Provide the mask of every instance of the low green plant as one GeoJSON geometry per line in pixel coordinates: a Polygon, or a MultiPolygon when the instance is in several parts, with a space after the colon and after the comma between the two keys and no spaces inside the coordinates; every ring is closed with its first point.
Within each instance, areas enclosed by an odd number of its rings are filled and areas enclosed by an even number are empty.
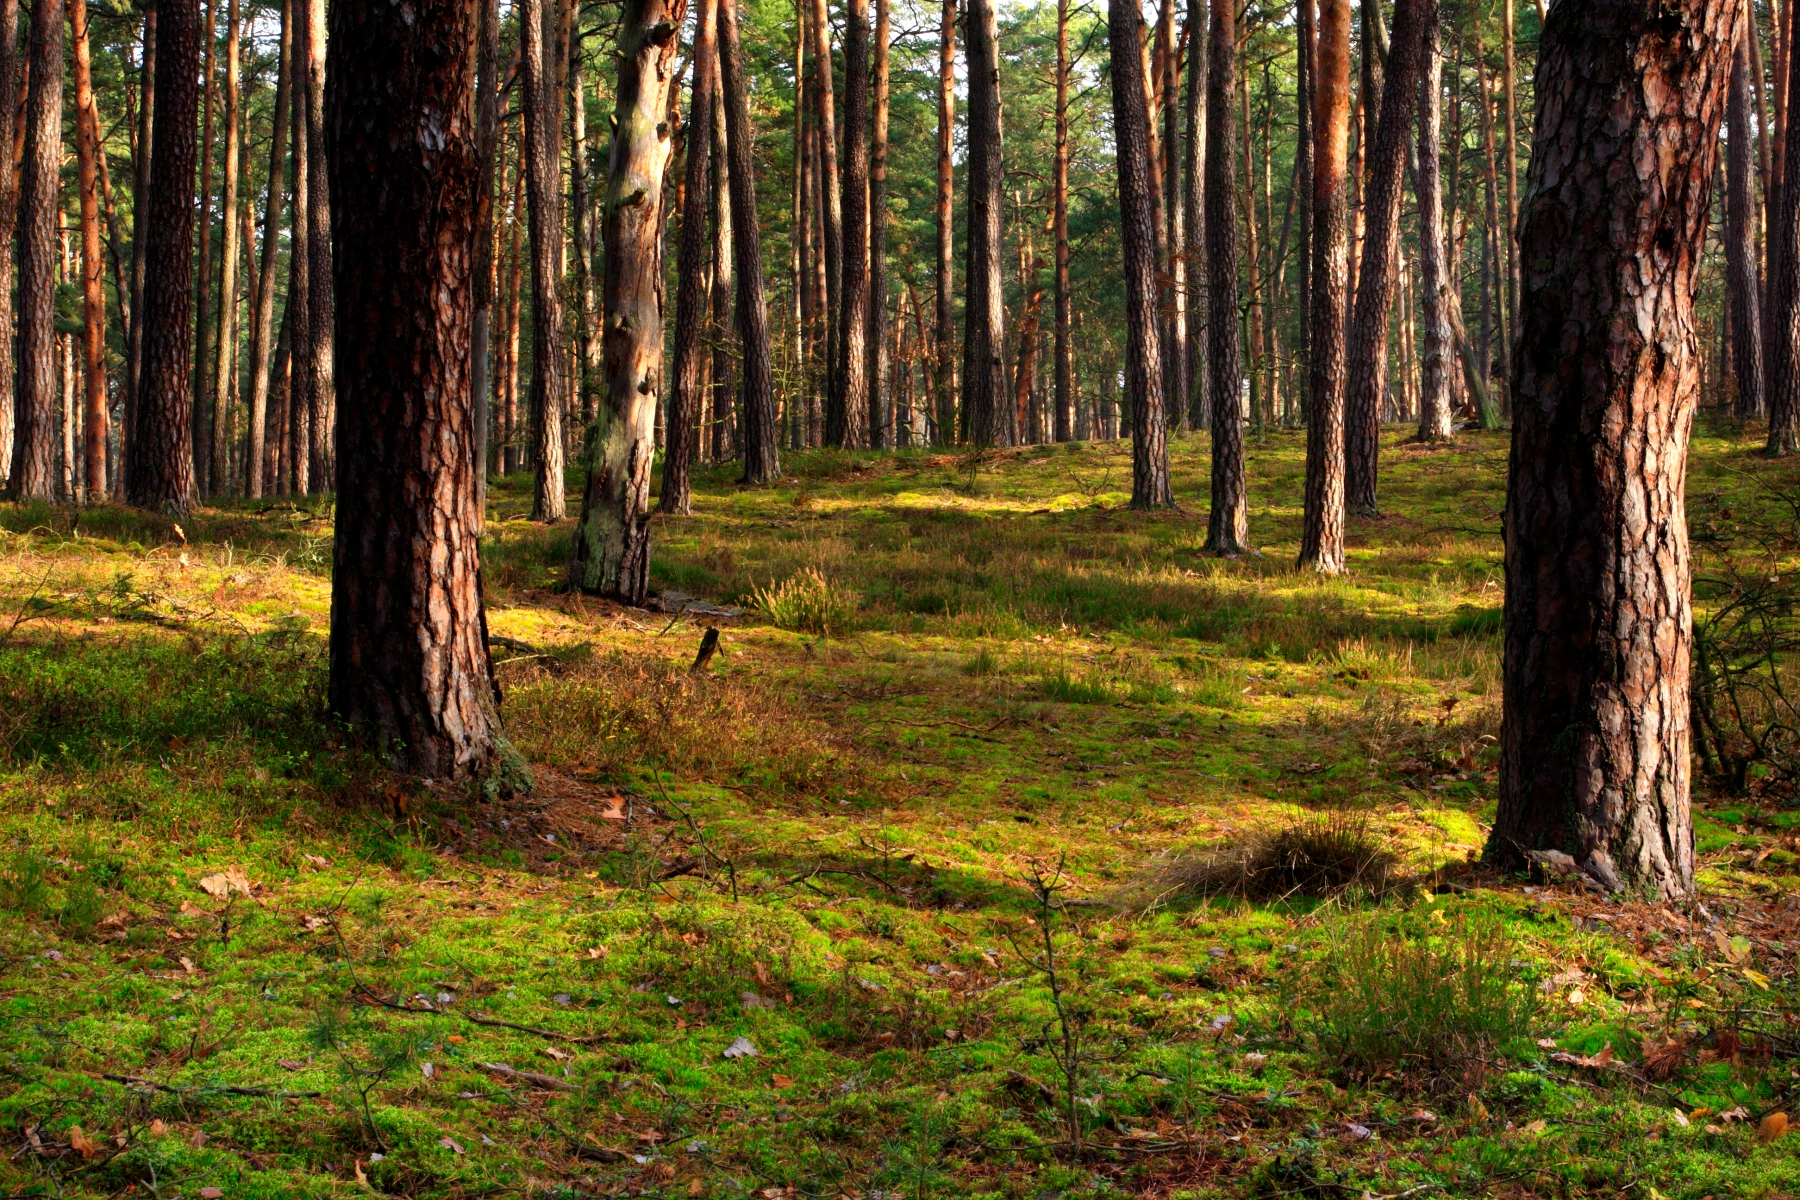
{"type": "Polygon", "coordinates": [[[1047,699],[1063,703],[1078,704],[1111,704],[1115,698],[1113,691],[1104,680],[1093,676],[1073,674],[1064,667],[1058,667],[1055,671],[1041,678],[1038,685],[1040,691],[1047,699]]]}
{"type": "Polygon", "coordinates": [[[63,888],[63,902],[57,916],[58,924],[73,933],[84,935],[92,931],[104,915],[105,900],[90,874],[84,872],[72,876],[63,888]]]}
{"type": "Polygon", "coordinates": [[[827,637],[848,632],[852,629],[859,603],[856,593],[831,582],[817,568],[806,568],[779,584],[756,588],[751,594],[750,603],[779,628],[813,633],[827,637]]]}
{"type": "Polygon", "coordinates": [[[47,877],[49,863],[44,856],[33,848],[27,847],[14,851],[0,875],[0,904],[9,910],[24,915],[32,915],[46,908],[49,896],[47,877]]]}
{"type": "Polygon", "coordinates": [[[984,646],[978,650],[976,654],[962,664],[960,669],[964,674],[979,678],[993,675],[998,669],[998,660],[989,647],[984,646]]]}

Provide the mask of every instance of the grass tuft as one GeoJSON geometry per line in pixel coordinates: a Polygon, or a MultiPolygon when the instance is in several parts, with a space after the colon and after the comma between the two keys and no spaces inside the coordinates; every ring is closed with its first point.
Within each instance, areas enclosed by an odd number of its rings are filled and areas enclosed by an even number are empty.
{"type": "Polygon", "coordinates": [[[1158,895],[1231,896],[1258,901],[1335,896],[1354,890],[1378,898],[1404,886],[1397,856],[1379,843],[1363,819],[1341,813],[1323,817],[1309,816],[1254,834],[1238,844],[1178,861],[1155,875],[1158,895]]]}
{"type": "Polygon", "coordinates": [[[818,634],[826,637],[847,633],[853,628],[859,600],[855,592],[832,583],[819,569],[808,567],[779,584],[754,589],[749,600],[778,628],[818,634]]]}

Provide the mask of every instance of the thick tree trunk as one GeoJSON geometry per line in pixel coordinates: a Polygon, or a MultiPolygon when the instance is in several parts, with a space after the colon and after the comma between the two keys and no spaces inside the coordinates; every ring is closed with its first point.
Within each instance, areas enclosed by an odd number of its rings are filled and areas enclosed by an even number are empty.
{"type": "Polygon", "coordinates": [[[1186,22],[1189,45],[1183,156],[1183,200],[1187,282],[1191,292],[1186,308],[1186,345],[1185,395],[1164,397],[1166,405],[1183,407],[1185,427],[1198,432],[1210,425],[1207,334],[1210,304],[1204,249],[1208,245],[1205,221],[1206,104],[1209,49],[1206,37],[1209,15],[1208,0],[1188,0],[1186,22]]]}
{"type": "Polygon", "coordinates": [[[1308,426],[1303,528],[1299,567],[1330,576],[1345,571],[1344,376],[1349,249],[1347,164],[1350,114],[1350,0],[1323,0],[1320,6],[1312,104],[1312,220],[1308,426]]]}
{"type": "Polygon", "coordinates": [[[1068,199],[1069,143],[1068,110],[1068,88],[1070,65],[1068,40],[1069,0],[1058,0],[1057,21],[1057,53],[1053,176],[1054,306],[1054,366],[1055,410],[1054,439],[1063,443],[1075,439],[1070,317],[1071,283],[1069,264],[1068,199]]]}
{"type": "Polygon", "coordinates": [[[724,97],[724,119],[728,129],[729,176],[736,285],[736,322],[742,358],[742,431],[743,483],[758,484],[778,478],[780,469],[772,375],[771,346],[760,232],[754,187],[754,137],[748,107],[749,86],[741,48],[736,0],[718,0],[721,79],[724,97]]]}
{"type": "Polygon", "coordinates": [[[888,138],[890,113],[889,78],[890,0],[875,0],[875,24],[871,71],[872,126],[870,142],[869,207],[869,297],[865,343],[867,357],[866,382],[869,398],[870,447],[892,450],[896,440],[889,383],[889,317],[886,261],[887,249],[888,138]]]}
{"type": "Polygon", "coordinates": [[[556,0],[526,0],[521,8],[522,70],[520,81],[524,99],[524,157],[527,186],[532,282],[532,370],[530,400],[535,477],[532,519],[552,523],[567,515],[564,494],[564,382],[562,370],[562,338],[560,100],[554,55],[556,0]]]}
{"type": "Polygon", "coordinates": [[[611,595],[627,604],[641,605],[648,593],[650,486],[658,398],[664,385],[661,256],[665,173],[671,149],[664,128],[683,13],[682,0],[626,0],[618,33],[619,72],[615,120],[604,209],[603,359],[606,373],[606,400],[597,416],[583,503],[570,557],[570,584],[581,591],[611,595]]]}
{"type": "Polygon", "coordinates": [[[997,23],[994,0],[969,0],[966,19],[968,91],[967,153],[967,241],[964,292],[963,401],[967,439],[976,446],[1009,445],[1012,423],[1005,419],[1005,322],[1003,284],[1004,231],[1003,196],[1004,179],[997,23]]]}
{"type": "Polygon", "coordinates": [[[1445,264],[1445,248],[1440,185],[1441,131],[1441,60],[1439,54],[1440,24],[1436,0],[1428,0],[1423,46],[1416,185],[1419,212],[1422,333],[1422,357],[1419,441],[1446,442],[1454,439],[1452,383],[1453,332],[1450,314],[1454,300],[1445,264]]]}
{"type": "Polygon", "coordinates": [[[1731,308],[1733,361],[1737,388],[1737,415],[1757,418],[1763,414],[1761,304],[1756,260],[1750,112],[1750,58],[1748,45],[1756,36],[1754,22],[1745,22],[1746,31],[1733,55],[1728,110],[1726,245],[1728,295],[1731,308]]]}
{"type": "Polygon", "coordinates": [[[194,470],[197,498],[207,497],[212,492],[210,445],[213,416],[212,376],[208,349],[214,320],[211,307],[212,257],[214,123],[217,101],[217,76],[216,65],[218,0],[207,0],[204,21],[204,53],[202,73],[202,111],[199,148],[199,177],[198,268],[195,280],[193,379],[194,398],[191,409],[194,470]]]}
{"type": "Polygon", "coordinates": [[[15,499],[48,499],[54,497],[58,394],[55,313],[59,176],[62,148],[61,138],[64,6],[61,0],[38,0],[31,25],[28,101],[18,220],[19,304],[17,402],[14,456],[7,495],[15,499]]]}
{"type": "Polygon", "coordinates": [[[472,314],[471,243],[477,147],[471,115],[477,0],[419,0],[413,8],[342,1],[333,5],[328,104],[330,185],[339,207],[336,297],[345,320],[335,346],[344,387],[332,583],[329,701],[335,715],[398,764],[437,778],[489,777],[502,786],[526,785],[520,763],[503,741],[486,637],[479,563],[469,342],[472,314]]]}
{"type": "Polygon", "coordinates": [[[936,255],[936,284],[932,362],[937,400],[936,418],[939,444],[950,444],[955,440],[956,418],[953,272],[953,170],[955,29],[958,0],[942,0],[938,51],[937,134],[937,166],[935,203],[936,255]]]}
{"type": "Polygon", "coordinates": [[[327,43],[326,0],[305,0],[308,32],[307,53],[306,119],[308,124],[307,151],[309,159],[307,219],[308,224],[307,249],[310,259],[308,278],[309,345],[307,395],[309,406],[309,476],[314,491],[330,491],[335,485],[336,396],[334,378],[334,322],[333,261],[330,184],[323,133],[327,43]]]}
{"type": "Polygon", "coordinates": [[[1390,312],[1395,291],[1404,168],[1422,64],[1426,9],[1431,0],[1398,0],[1377,132],[1369,150],[1364,210],[1365,232],[1355,303],[1347,341],[1346,428],[1346,501],[1350,512],[1373,517],[1377,508],[1377,475],[1382,403],[1387,381],[1390,312]]]}
{"type": "MultiPolygon", "coordinates": [[[[283,2],[266,200],[264,210],[260,268],[255,289],[255,324],[250,356],[251,394],[247,459],[247,496],[252,499],[263,498],[265,486],[275,484],[275,479],[265,472],[265,447],[271,433],[268,417],[271,376],[268,356],[274,339],[272,325],[281,212],[285,195],[284,183],[293,81],[293,0],[283,2]]],[[[274,434],[279,439],[279,425],[274,434]]]]}
{"type": "Polygon", "coordinates": [[[194,493],[190,408],[192,402],[190,348],[197,84],[202,31],[197,0],[158,0],[156,94],[148,213],[145,225],[145,272],[143,314],[143,358],[135,427],[128,445],[128,500],[139,507],[186,512],[194,493]]]}
{"type": "Polygon", "coordinates": [[[689,112],[685,140],[685,184],[678,254],[673,383],[668,413],[665,461],[658,506],[663,513],[687,515],[691,512],[691,466],[696,450],[697,425],[704,401],[704,329],[706,322],[705,262],[708,249],[709,172],[715,115],[715,70],[718,60],[716,40],[716,0],[699,0],[693,51],[689,112]]]}
{"type": "Polygon", "coordinates": [[[88,503],[103,503],[108,496],[107,465],[109,410],[105,365],[106,312],[104,298],[104,261],[101,243],[97,170],[102,149],[98,114],[94,104],[87,0],[69,0],[68,13],[74,46],[79,204],[82,248],[81,264],[84,328],[81,340],[84,412],[82,421],[84,482],[88,503]]]}
{"type": "Polygon", "coordinates": [[[1156,209],[1152,190],[1151,151],[1142,59],[1138,52],[1140,15],[1135,4],[1109,4],[1108,28],[1112,67],[1112,93],[1127,307],[1125,382],[1133,413],[1133,509],[1171,508],[1174,503],[1168,468],[1160,332],[1161,315],[1157,271],[1156,209]]]}
{"type": "Polygon", "coordinates": [[[1521,247],[1524,276],[1506,516],[1506,621],[1499,802],[1487,855],[1495,863],[1519,864],[1527,850],[1568,851],[1603,887],[1668,899],[1692,894],[1694,861],[1689,799],[1690,576],[1684,505],[1686,446],[1698,387],[1693,302],[1707,226],[1731,53],[1743,11],[1740,5],[1602,0],[1556,6],[1545,28],[1537,78],[1539,106],[1521,247]]]}
{"type": "Polygon", "coordinates": [[[237,306],[237,266],[240,249],[238,233],[238,199],[240,176],[239,107],[239,51],[240,19],[239,0],[228,0],[224,105],[223,198],[221,208],[220,284],[214,345],[213,376],[210,392],[214,399],[209,477],[214,494],[227,494],[231,487],[232,428],[229,416],[232,385],[235,374],[235,338],[237,306]]]}
{"type": "Polygon", "coordinates": [[[841,179],[842,249],[842,275],[837,316],[838,337],[826,412],[826,442],[830,446],[855,447],[867,444],[866,420],[869,408],[866,341],[868,329],[869,279],[868,147],[869,131],[869,37],[867,0],[847,0],[845,18],[844,155],[841,179]]]}
{"type": "Polygon", "coordinates": [[[1212,433],[1209,525],[1206,550],[1233,556],[1248,549],[1247,494],[1244,457],[1238,310],[1238,220],[1234,169],[1236,160],[1235,129],[1232,108],[1236,90],[1236,16],[1233,0],[1211,0],[1210,55],[1207,84],[1207,124],[1205,216],[1209,275],[1208,366],[1212,433]]]}

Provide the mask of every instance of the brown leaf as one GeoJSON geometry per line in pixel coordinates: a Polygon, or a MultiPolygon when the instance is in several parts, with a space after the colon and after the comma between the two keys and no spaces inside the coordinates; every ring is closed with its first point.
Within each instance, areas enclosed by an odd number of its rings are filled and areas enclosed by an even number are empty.
{"type": "Polygon", "coordinates": [[[302,856],[305,861],[319,868],[325,868],[331,865],[330,860],[314,854],[304,853],[302,856]]]}
{"type": "Polygon", "coordinates": [[[442,1135],[439,1140],[439,1144],[444,1148],[450,1150],[453,1154],[460,1155],[465,1153],[464,1148],[454,1139],[448,1135],[442,1135]]]}
{"type": "Polygon", "coordinates": [[[1768,1143],[1784,1135],[1788,1127],[1788,1117],[1786,1113],[1778,1111],[1765,1116],[1759,1124],[1757,1134],[1759,1141],[1768,1143]]]}
{"type": "Polygon", "coordinates": [[[208,915],[206,910],[198,906],[187,900],[183,900],[180,906],[180,913],[184,915],[208,915]]]}
{"type": "Polygon", "coordinates": [[[85,1132],[78,1124],[70,1127],[68,1133],[70,1147],[80,1153],[83,1159],[89,1159],[99,1152],[99,1144],[89,1136],[85,1132]]]}
{"type": "Polygon", "coordinates": [[[597,815],[603,819],[617,821],[626,821],[627,817],[622,801],[616,796],[608,799],[606,806],[597,815]]]}
{"type": "Polygon", "coordinates": [[[190,1145],[197,1149],[202,1148],[207,1142],[209,1138],[205,1131],[200,1129],[196,1129],[189,1140],[190,1145]]]}
{"type": "Polygon", "coordinates": [[[198,882],[198,886],[207,893],[219,899],[224,899],[229,896],[231,888],[230,882],[226,875],[220,873],[202,877],[198,882]]]}
{"type": "Polygon", "coordinates": [[[786,1089],[794,1086],[794,1081],[791,1077],[778,1073],[773,1075],[771,1081],[773,1086],[777,1089],[786,1089]]]}
{"type": "Polygon", "coordinates": [[[197,968],[195,963],[188,957],[182,955],[178,960],[186,973],[193,974],[197,968]]]}
{"type": "Polygon", "coordinates": [[[157,1137],[161,1137],[166,1136],[169,1131],[165,1122],[159,1118],[153,1119],[148,1128],[151,1135],[157,1137]]]}
{"type": "Polygon", "coordinates": [[[221,1200],[224,1194],[222,1188],[215,1186],[207,1186],[201,1188],[198,1193],[202,1200],[221,1200]]]}
{"type": "Polygon", "coordinates": [[[286,1070],[292,1071],[303,1069],[305,1065],[303,1062],[291,1059],[282,1058],[277,1060],[277,1065],[286,1070]]]}

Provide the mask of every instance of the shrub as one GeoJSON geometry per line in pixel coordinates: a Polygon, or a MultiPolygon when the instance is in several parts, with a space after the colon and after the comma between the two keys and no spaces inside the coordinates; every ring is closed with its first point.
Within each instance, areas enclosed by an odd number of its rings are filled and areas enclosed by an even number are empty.
{"type": "Polygon", "coordinates": [[[1332,947],[1324,968],[1309,980],[1320,1049],[1349,1066],[1366,1070],[1403,1061],[1438,1071],[1528,1035],[1539,1008],[1539,993],[1514,970],[1516,945],[1495,919],[1462,917],[1447,921],[1439,930],[1399,931],[1385,929],[1373,918],[1356,922],[1332,947]]]}
{"type": "Polygon", "coordinates": [[[1324,817],[1307,816],[1273,829],[1254,833],[1245,841],[1179,860],[1156,875],[1157,894],[1184,894],[1196,896],[1232,895],[1252,900],[1269,901],[1299,896],[1324,897],[1357,890],[1379,897],[1403,885],[1397,857],[1379,843],[1363,819],[1340,813],[1324,817]]]}
{"type": "Polygon", "coordinates": [[[816,568],[807,568],[779,584],[754,589],[749,601],[779,628],[815,633],[825,637],[848,631],[852,625],[860,601],[854,592],[834,585],[816,568]]]}

